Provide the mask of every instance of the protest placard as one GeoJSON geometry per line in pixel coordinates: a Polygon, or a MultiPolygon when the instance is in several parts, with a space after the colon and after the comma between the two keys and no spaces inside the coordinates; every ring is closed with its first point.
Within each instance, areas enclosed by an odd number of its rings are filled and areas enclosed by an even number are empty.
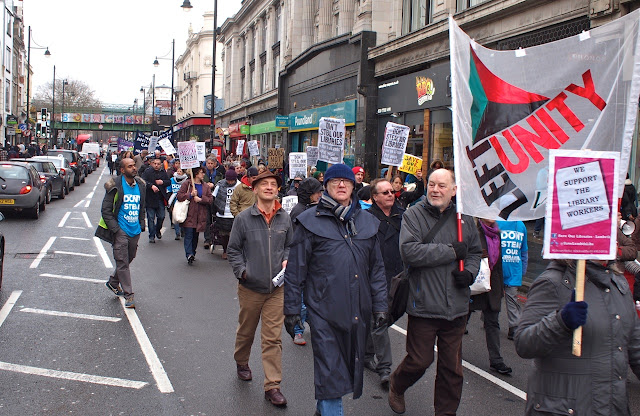
{"type": "Polygon", "coordinates": [[[550,172],[547,194],[549,198],[547,202],[543,256],[547,259],[589,259],[610,260],[616,257],[618,184],[618,167],[620,154],[616,152],[564,150],[550,150],[550,172]]]}
{"type": "Polygon", "coordinates": [[[317,165],[318,157],[318,147],[316,146],[307,146],[306,150],[307,156],[307,165],[310,166],[315,166],[317,165]]]}
{"type": "Polygon", "coordinates": [[[298,197],[296,196],[286,196],[282,198],[282,202],[281,204],[283,209],[288,213],[290,213],[293,208],[298,202],[298,197]]]}
{"type": "Polygon", "coordinates": [[[342,163],[344,155],[345,127],[345,119],[339,119],[322,117],[319,122],[318,139],[318,160],[324,161],[328,163],[335,164],[342,163]]]}
{"type": "Polygon", "coordinates": [[[206,146],[204,142],[196,142],[196,146],[197,154],[198,161],[200,161],[204,162],[206,159],[206,146]]]}
{"type": "Polygon", "coordinates": [[[257,140],[252,140],[248,142],[248,146],[249,154],[251,157],[258,156],[260,155],[259,148],[257,140]]]}
{"type": "Polygon", "coordinates": [[[284,149],[278,148],[268,148],[268,168],[273,169],[283,168],[284,158],[284,149]]]}
{"type": "Polygon", "coordinates": [[[409,173],[415,175],[416,172],[422,169],[422,159],[418,157],[404,153],[402,165],[397,169],[400,171],[409,173]]]}
{"type": "Polygon", "coordinates": [[[237,143],[236,152],[236,154],[240,156],[243,154],[244,150],[245,140],[243,140],[239,139],[237,143]]]}
{"type": "Polygon", "coordinates": [[[185,142],[178,142],[178,154],[180,161],[180,165],[182,169],[194,168],[200,166],[198,159],[197,147],[195,141],[187,141],[185,142]]]}
{"type": "Polygon", "coordinates": [[[391,122],[387,122],[385,129],[385,133],[382,148],[381,164],[392,166],[401,166],[407,145],[410,128],[409,127],[391,122]]]}
{"type": "Polygon", "coordinates": [[[158,141],[159,146],[160,145],[167,155],[173,155],[177,153],[176,149],[170,141],[169,139],[165,138],[162,139],[158,141]]]}
{"type": "Polygon", "coordinates": [[[307,153],[301,152],[289,152],[289,178],[294,178],[299,175],[302,175],[302,177],[307,177],[307,153]]]}
{"type": "Polygon", "coordinates": [[[152,136],[149,138],[149,142],[148,149],[149,154],[153,154],[154,153],[156,149],[158,144],[159,138],[158,136],[152,136]]]}

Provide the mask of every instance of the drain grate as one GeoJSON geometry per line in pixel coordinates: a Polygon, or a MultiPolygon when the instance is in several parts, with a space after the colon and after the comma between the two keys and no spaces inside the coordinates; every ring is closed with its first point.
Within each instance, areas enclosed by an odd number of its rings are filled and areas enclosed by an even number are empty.
{"type": "MultiPolygon", "coordinates": [[[[13,258],[22,259],[34,259],[41,253],[16,253],[13,258]]],[[[45,259],[51,259],[55,258],[55,254],[53,253],[47,253],[42,257],[45,259]]]]}

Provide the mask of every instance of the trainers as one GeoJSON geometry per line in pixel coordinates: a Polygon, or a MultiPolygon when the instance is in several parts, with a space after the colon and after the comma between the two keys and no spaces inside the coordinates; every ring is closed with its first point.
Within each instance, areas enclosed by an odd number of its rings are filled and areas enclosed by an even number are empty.
{"type": "Polygon", "coordinates": [[[125,304],[125,308],[135,308],[135,305],[134,298],[135,297],[131,296],[127,298],[126,297],[125,304]]]}
{"type": "Polygon", "coordinates": [[[162,238],[162,234],[160,230],[159,229],[156,233],[156,237],[159,239],[161,239],[162,238]]]}
{"type": "Polygon", "coordinates": [[[388,390],[389,388],[390,374],[389,372],[385,372],[380,375],[380,382],[381,386],[384,390],[388,390]]]}
{"type": "Polygon", "coordinates": [[[294,344],[303,346],[306,345],[306,342],[301,333],[297,334],[296,333],[293,340],[294,344]]]}
{"type": "Polygon", "coordinates": [[[150,238],[149,241],[150,244],[155,244],[155,240],[154,238],[150,238]]]}
{"type": "Polygon", "coordinates": [[[490,366],[491,369],[503,375],[508,375],[512,373],[512,368],[503,363],[499,363],[490,366]]]}
{"type": "Polygon", "coordinates": [[[205,241],[204,244],[204,249],[209,249],[209,248],[211,244],[209,241],[205,241]]]}
{"type": "Polygon", "coordinates": [[[116,296],[122,296],[124,295],[122,291],[119,286],[114,286],[108,282],[105,283],[105,284],[107,288],[113,292],[116,296]]]}
{"type": "Polygon", "coordinates": [[[189,255],[187,259],[189,265],[192,265],[195,260],[195,256],[193,255],[189,255]]]}
{"type": "Polygon", "coordinates": [[[176,235],[175,238],[175,240],[180,240],[181,239],[180,235],[176,235]]]}

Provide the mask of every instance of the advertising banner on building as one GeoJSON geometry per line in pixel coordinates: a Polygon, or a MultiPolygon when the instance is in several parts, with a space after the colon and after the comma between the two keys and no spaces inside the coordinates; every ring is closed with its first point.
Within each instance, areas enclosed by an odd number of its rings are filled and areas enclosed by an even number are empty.
{"type": "Polygon", "coordinates": [[[339,119],[322,117],[319,122],[318,139],[318,160],[333,164],[338,164],[343,162],[344,154],[345,132],[345,119],[339,119]]]}
{"type": "Polygon", "coordinates": [[[449,24],[450,31],[453,131],[458,210],[471,216],[496,219],[527,220],[544,217],[545,213],[549,152],[554,149],[573,150],[613,151],[621,153],[617,186],[622,190],[629,161],[640,92],[640,46],[639,39],[640,9],[618,19],[575,36],[529,48],[506,51],[490,50],[478,44],[462,31],[451,17],[449,24]]]}
{"type": "Polygon", "coordinates": [[[381,165],[397,166],[401,166],[403,162],[405,152],[408,140],[410,129],[408,126],[398,124],[391,122],[387,122],[385,129],[385,133],[382,148],[381,165]]]}
{"type": "Polygon", "coordinates": [[[543,257],[547,259],[591,259],[612,260],[616,258],[618,192],[618,185],[620,156],[619,152],[578,151],[570,150],[551,150],[549,157],[549,177],[547,194],[549,198],[546,215],[543,257]]]}

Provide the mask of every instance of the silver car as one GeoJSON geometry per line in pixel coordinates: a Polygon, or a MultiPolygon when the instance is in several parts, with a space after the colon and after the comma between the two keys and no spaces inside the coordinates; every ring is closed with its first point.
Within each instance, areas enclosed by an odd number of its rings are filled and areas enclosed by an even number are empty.
{"type": "Polygon", "coordinates": [[[24,212],[32,218],[39,219],[40,211],[44,211],[46,207],[46,188],[42,183],[39,175],[36,169],[32,166],[24,162],[8,161],[0,162],[0,211],[7,211],[24,212]]]}
{"type": "Polygon", "coordinates": [[[75,186],[75,174],[69,163],[67,159],[61,156],[60,157],[52,156],[36,156],[31,159],[49,161],[53,163],[60,174],[64,177],[66,186],[66,192],[68,195],[68,192],[74,190],[75,186]]]}

